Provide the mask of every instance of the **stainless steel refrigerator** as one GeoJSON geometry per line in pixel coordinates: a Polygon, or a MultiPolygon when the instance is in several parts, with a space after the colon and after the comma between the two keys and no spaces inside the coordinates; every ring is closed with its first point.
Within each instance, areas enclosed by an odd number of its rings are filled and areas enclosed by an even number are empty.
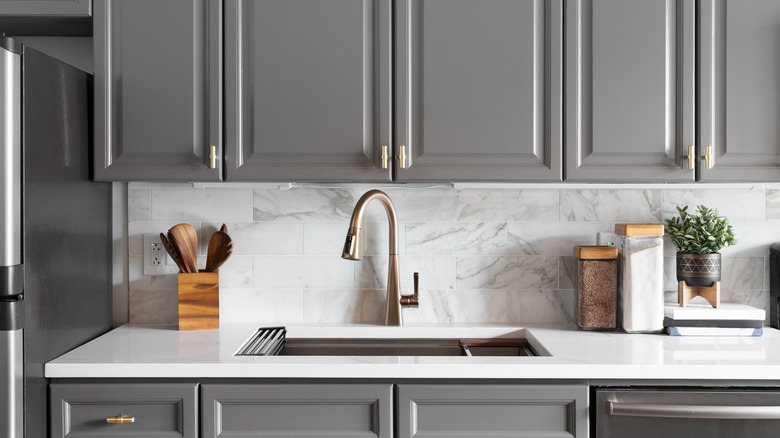
{"type": "Polygon", "coordinates": [[[44,377],[44,363],[108,331],[111,326],[111,190],[109,184],[90,181],[91,161],[91,122],[92,80],[91,75],[7,38],[0,39],[0,438],[44,438],[48,436],[47,381],[44,377]]]}

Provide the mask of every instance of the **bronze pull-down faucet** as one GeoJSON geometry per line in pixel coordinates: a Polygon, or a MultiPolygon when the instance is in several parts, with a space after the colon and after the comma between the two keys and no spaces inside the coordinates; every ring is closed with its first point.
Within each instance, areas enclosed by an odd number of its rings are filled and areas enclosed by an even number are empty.
{"type": "Polygon", "coordinates": [[[415,272],[414,291],[412,295],[401,295],[398,259],[397,224],[397,214],[394,206],[387,194],[379,190],[369,190],[357,202],[353,211],[342,254],[342,258],[349,260],[361,260],[363,218],[366,206],[370,201],[377,199],[384,207],[388,217],[389,237],[388,241],[389,251],[387,289],[385,312],[385,326],[403,326],[401,310],[402,307],[419,307],[418,280],[418,273],[415,272]]]}

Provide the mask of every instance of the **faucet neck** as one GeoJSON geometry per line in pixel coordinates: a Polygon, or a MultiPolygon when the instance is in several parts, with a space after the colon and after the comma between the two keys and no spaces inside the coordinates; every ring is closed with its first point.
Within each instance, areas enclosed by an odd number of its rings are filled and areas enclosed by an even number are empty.
{"type": "Polygon", "coordinates": [[[363,220],[366,207],[373,199],[378,200],[383,206],[387,214],[388,220],[388,235],[389,255],[398,255],[397,226],[397,214],[393,203],[387,194],[379,190],[374,189],[367,192],[358,200],[353,211],[350,223],[350,230],[363,228],[363,220]]]}

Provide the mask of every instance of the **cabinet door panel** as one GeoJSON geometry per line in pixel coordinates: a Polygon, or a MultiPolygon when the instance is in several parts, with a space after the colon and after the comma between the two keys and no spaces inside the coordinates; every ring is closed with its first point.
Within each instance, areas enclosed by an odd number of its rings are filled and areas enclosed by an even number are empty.
{"type": "Polygon", "coordinates": [[[369,437],[392,438],[392,384],[341,384],[337,385],[317,384],[297,385],[249,384],[245,385],[229,384],[203,384],[203,438],[254,437],[331,437],[335,438],[350,437],[369,437]]]}
{"type": "Polygon", "coordinates": [[[714,168],[701,170],[701,181],[749,181],[780,182],[780,80],[780,2],[772,0],[708,0],[702,2],[701,15],[701,119],[700,146],[703,152],[708,143],[713,149],[714,168]]]}
{"type": "Polygon", "coordinates": [[[667,182],[672,181],[693,181],[694,171],[687,164],[688,145],[694,145],[693,80],[693,55],[694,4],[693,0],[567,0],[566,139],[566,179],[573,181],[667,182]]]}
{"type": "Polygon", "coordinates": [[[50,384],[51,399],[52,437],[63,438],[116,437],[174,437],[193,438],[197,437],[197,385],[193,383],[184,383],[178,384],[167,383],[163,384],[50,384]],[[123,415],[134,418],[135,422],[124,424],[109,424],[106,419],[123,415]]]}
{"type": "Polygon", "coordinates": [[[227,180],[359,181],[387,181],[390,171],[380,171],[380,144],[390,144],[390,0],[242,0],[227,3],[227,53],[226,68],[228,132],[227,180]]]}
{"type": "Polygon", "coordinates": [[[560,0],[482,0],[403,0],[396,3],[396,133],[395,149],[398,181],[559,181],[561,177],[561,47],[562,5],[560,0]],[[399,168],[400,144],[406,147],[408,169],[399,168]]]}
{"type": "Polygon", "coordinates": [[[220,179],[220,166],[211,169],[209,156],[213,145],[217,156],[221,156],[221,2],[217,0],[174,0],[161,2],[153,0],[95,0],[95,34],[96,180],[113,180],[215,181],[220,179]]]}
{"type": "Polygon", "coordinates": [[[513,436],[572,438],[587,436],[587,419],[588,415],[587,386],[545,385],[414,385],[398,385],[398,410],[399,438],[432,437],[493,438],[513,436]]]}

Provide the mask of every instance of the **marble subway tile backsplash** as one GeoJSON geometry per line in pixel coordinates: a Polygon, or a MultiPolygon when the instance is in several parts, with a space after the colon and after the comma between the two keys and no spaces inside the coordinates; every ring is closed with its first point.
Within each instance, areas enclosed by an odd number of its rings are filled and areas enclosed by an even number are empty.
{"type": "MultiPolygon", "coordinates": [[[[404,310],[405,321],[419,323],[554,323],[574,321],[576,269],[571,247],[580,244],[595,244],[597,232],[611,232],[617,222],[659,222],[676,213],[675,205],[701,203],[717,208],[732,221],[740,244],[724,251],[723,299],[767,308],[769,281],[768,245],[780,240],[780,190],[762,187],[648,188],[590,188],[586,185],[547,188],[542,185],[523,188],[382,187],[394,202],[399,216],[398,233],[401,282],[404,293],[412,292],[412,272],[420,272],[421,308],[404,310]]],[[[200,264],[204,265],[207,238],[225,222],[234,241],[234,255],[220,270],[220,310],[222,321],[324,324],[350,322],[380,324],[383,318],[387,269],[387,216],[377,202],[367,208],[365,257],[359,263],[339,258],[354,203],[370,186],[358,185],[331,187],[308,186],[286,190],[245,186],[201,188],[172,184],[130,184],[128,191],[128,259],[130,323],[171,323],[176,321],[176,276],[142,276],[142,234],[157,234],[180,222],[192,223],[201,234],[200,264]]],[[[667,300],[675,301],[674,247],[665,241],[665,285],[667,300]]]]}

